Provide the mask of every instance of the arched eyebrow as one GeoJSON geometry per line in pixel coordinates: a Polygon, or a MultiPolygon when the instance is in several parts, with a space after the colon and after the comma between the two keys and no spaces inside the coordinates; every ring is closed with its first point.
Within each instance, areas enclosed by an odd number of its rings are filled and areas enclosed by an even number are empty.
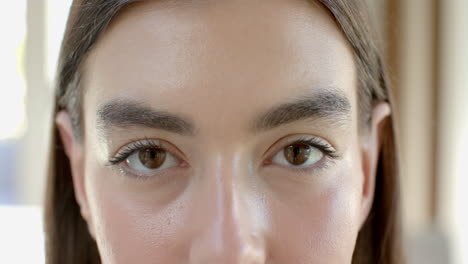
{"type": "Polygon", "coordinates": [[[124,99],[119,99],[108,102],[101,107],[97,112],[98,118],[97,122],[99,128],[107,130],[113,127],[127,128],[128,127],[143,127],[162,130],[182,135],[194,135],[194,126],[191,120],[169,112],[156,110],[136,101],[124,99]]]}
{"type": "MultiPolygon", "coordinates": [[[[295,98],[289,102],[283,103],[273,107],[257,117],[253,122],[250,130],[254,133],[258,133],[276,128],[297,121],[321,119],[329,123],[337,123],[342,124],[351,121],[351,104],[345,95],[337,89],[323,89],[321,91],[295,98]]],[[[169,112],[154,109],[142,103],[136,101],[125,99],[117,99],[104,104],[97,112],[97,124],[99,128],[106,130],[116,127],[124,128],[133,127],[143,127],[162,130],[186,136],[193,136],[195,133],[195,126],[191,119],[169,112]]]]}
{"type": "Polygon", "coordinates": [[[329,88],[325,89],[322,89],[311,94],[307,94],[295,98],[289,102],[280,104],[266,111],[256,119],[253,121],[252,130],[255,132],[260,132],[273,129],[293,122],[307,120],[311,119],[316,120],[318,119],[326,121],[327,123],[340,124],[345,124],[351,122],[351,105],[349,100],[341,90],[334,88],[329,88]]]}

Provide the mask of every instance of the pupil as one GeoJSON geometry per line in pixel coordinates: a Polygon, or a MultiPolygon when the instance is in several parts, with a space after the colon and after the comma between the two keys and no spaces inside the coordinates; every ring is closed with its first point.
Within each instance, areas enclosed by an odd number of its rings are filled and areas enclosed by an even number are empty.
{"type": "Polygon", "coordinates": [[[295,145],[290,145],[285,148],[284,153],[285,157],[288,161],[289,162],[294,165],[300,165],[305,163],[308,159],[310,155],[311,149],[309,145],[303,144],[293,144],[295,145]]]}
{"type": "Polygon", "coordinates": [[[294,153],[296,157],[298,154],[300,154],[301,150],[300,148],[296,147],[294,147],[294,153]]]}
{"type": "Polygon", "coordinates": [[[139,156],[140,162],[146,167],[150,169],[155,169],[161,166],[164,162],[166,157],[166,153],[164,150],[160,149],[145,149],[147,150],[140,151],[139,156]]]}

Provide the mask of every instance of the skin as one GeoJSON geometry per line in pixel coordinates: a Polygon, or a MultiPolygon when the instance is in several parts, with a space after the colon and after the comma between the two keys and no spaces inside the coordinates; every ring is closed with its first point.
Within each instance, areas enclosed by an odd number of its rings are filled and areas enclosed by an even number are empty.
{"type": "Polygon", "coordinates": [[[304,1],[264,0],[228,0],[224,1],[146,1],[122,12],[102,36],[85,62],[83,109],[84,137],[80,142],[74,137],[68,112],[57,113],[56,122],[71,163],[76,197],[91,234],[96,240],[103,263],[351,263],[357,235],[371,208],[374,190],[375,172],[379,147],[379,126],[391,111],[386,103],[375,104],[371,125],[367,128],[358,128],[356,72],[351,49],[345,37],[328,12],[322,6],[304,1]],[[296,120],[270,129],[252,131],[252,125],[262,114],[275,107],[306,95],[312,98],[325,90],[342,95],[349,101],[349,112],[346,118],[312,118],[296,120]],[[193,123],[193,133],[182,134],[142,125],[103,124],[99,112],[105,104],[130,100],[140,106],[182,117],[193,123]],[[112,166],[108,161],[133,141],[158,140],[177,159],[176,166],[143,173],[131,168],[125,160],[112,166]],[[304,137],[313,137],[329,144],[335,152],[336,158],[324,157],[303,171],[289,164],[276,164],[274,157],[281,157],[282,150],[296,140],[304,137]]]}

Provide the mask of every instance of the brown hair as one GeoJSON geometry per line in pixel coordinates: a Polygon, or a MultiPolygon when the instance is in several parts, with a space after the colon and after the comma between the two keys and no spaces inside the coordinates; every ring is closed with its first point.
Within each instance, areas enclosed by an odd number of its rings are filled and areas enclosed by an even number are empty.
{"type": "MultiPolygon", "coordinates": [[[[48,176],[45,220],[46,238],[46,258],[48,264],[101,263],[96,244],[90,235],[75,198],[69,161],[66,155],[56,127],[54,125],[52,142],[53,146],[50,159],[50,172],[48,176]]],[[[83,89],[80,85],[83,63],[87,55],[102,33],[116,15],[129,5],[142,0],[75,0],[71,8],[59,59],[55,107],[54,115],[61,110],[67,110],[71,116],[75,139],[82,140],[82,109],[81,98],[83,89]]],[[[384,124],[382,138],[382,148],[378,163],[374,201],[370,214],[359,233],[352,264],[390,264],[403,263],[400,238],[398,169],[393,118],[389,117],[384,124]]],[[[376,45],[376,38],[369,27],[370,23],[364,0],[317,0],[329,10],[348,39],[354,53],[358,77],[359,112],[361,127],[367,127],[371,118],[372,106],[378,102],[385,101],[392,104],[389,84],[382,60],[381,52],[376,45]]]]}

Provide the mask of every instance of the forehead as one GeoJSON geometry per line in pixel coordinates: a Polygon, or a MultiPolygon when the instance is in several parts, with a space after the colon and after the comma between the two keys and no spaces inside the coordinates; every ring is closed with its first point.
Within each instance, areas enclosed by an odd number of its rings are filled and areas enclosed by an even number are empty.
{"type": "Polygon", "coordinates": [[[147,1],[134,5],[121,13],[102,36],[86,62],[84,110],[96,110],[92,107],[117,98],[128,98],[185,114],[203,116],[217,110],[219,115],[231,113],[221,111],[226,108],[241,115],[260,111],[285,99],[304,94],[304,90],[323,89],[329,87],[341,89],[351,102],[355,103],[355,72],[352,54],[347,41],[329,13],[319,5],[309,1],[265,0],[228,0],[224,1],[147,1]]]}

